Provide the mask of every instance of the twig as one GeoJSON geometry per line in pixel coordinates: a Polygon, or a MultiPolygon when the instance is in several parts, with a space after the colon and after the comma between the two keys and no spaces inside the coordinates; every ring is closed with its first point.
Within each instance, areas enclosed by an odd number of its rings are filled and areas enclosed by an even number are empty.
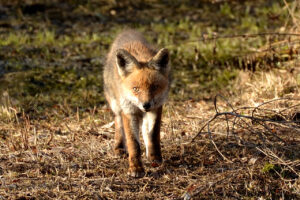
{"type": "Polygon", "coordinates": [[[279,161],[280,161],[280,163],[286,166],[298,176],[300,176],[299,173],[296,172],[295,169],[294,169],[288,164],[280,158],[273,152],[270,150],[268,151],[271,152],[271,155],[261,149],[262,148],[256,147],[257,151],[258,150],[268,157],[275,158],[279,161]]]}
{"type": "Polygon", "coordinates": [[[286,124],[293,123],[298,123],[298,121],[278,121],[270,119],[259,118],[246,115],[242,115],[237,113],[231,112],[220,112],[222,113],[217,113],[207,122],[206,123],[200,130],[197,135],[192,138],[191,142],[193,142],[201,133],[203,129],[211,123],[209,122],[211,122],[217,118],[222,115],[229,115],[241,118],[251,119],[253,121],[266,122],[270,122],[286,124]]]}
{"type": "MultiPolygon", "coordinates": [[[[213,139],[212,134],[210,127],[211,123],[218,118],[226,121],[226,125],[227,135],[228,136],[230,131],[229,122],[232,122],[232,132],[234,136],[234,127],[237,126],[244,128],[244,125],[247,125],[246,129],[252,133],[258,134],[261,140],[265,142],[265,138],[268,136],[264,134],[269,132],[272,135],[277,139],[285,144],[287,143],[281,138],[275,134],[274,135],[273,129],[269,127],[268,123],[272,124],[286,127],[292,129],[296,131],[300,130],[299,125],[297,125],[298,121],[294,121],[292,120],[288,121],[283,116],[283,120],[276,120],[263,117],[265,116],[257,117],[253,114],[259,110],[267,110],[268,112],[275,111],[267,109],[261,109],[262,106],[273,102],[285,100],[295,100],[290,98],[285,98],[273,99],[260,104],[254,107],[244,107],[236,109],[233,106],[226,98],[220,95],[216,95],[214,99],[214,105],[215,115],[204,124],[196,135],[192,139],[189,143],[194,142],[197,137],[203,133],[207,133],[212,144],[213,144],[217,152],[221,155],[223,159],[232,163],[229,159],[224,156],[217,146],[213,139]],[[220,111],[217,105],[217,99],[218,97],[223,99],[232,111],[220,112],[220,111]],[[255,131],[252,127],[245,119],[251,120],[252,124],[256,123],[263,127],[265,131],[255,131]],[[238,111],[245,109],[251,109],[251,115],[238,114],[238,111]],[[230,121],[229,115],[234,117],[233,121],[230,121]],[[207,132],[202,131],[207,127],[207,132]],[[224,116],[224,118],[220,118],[220,116],[224,116]]],[[[285,161],[280,158],[273,152],[268,154],[256,145],[253,146],[266,155],[272,158],[279,160],[282,164],[286,166],[293,172],[299,176],[299,173],[285,161]]],[[[296,106],[292,106],[289,108],[293,108],[296,106]]],[[[285,108],[286,111],[288,108],[285,108]]]]}
{"type": "Polygon", "coordinates": [[[231,163],[234,163],[222,154],[222,153],[217,146],[213,140],[214,139],[209,140],[211,141],[217,151],[222,157],[223,159],[231,163]]]}
{"type": "Polygon", "coordinates": [[[218,117],[217,113],[214,117],[213,117],[207,122],[205,124],[200,130],[197,134],[197,135],[193,137],[190,143],[194,142],[194,141],[202,132],[207,125],[218,117]]]}
{"type": "MultiPolygon", "coordinates": [[[[300,37],[300,34],[294,33],[288,33],[270,32],[262,32],[264,33],[250,34],[243,34],[229,35],[217,36],[216,34],[211,37],[206,37],[206,34],[202,34],[202,38],[199,39],[186,41],[184,44],[192,43],[197,42],[216,41],[214,40],[224,39],[241,38],[248,38],[259,37],[272,35],[281,36],[293,36],[300,37]]],[[[170,46],[174,46],[177,44],[170,44],[172,45],[167,45],[170,46]]]]}
{"type": "Polygon", "coordinates": [[[299,27],[299,25],[298,25],[296,17],[295,18],[294,14],[290,8],[287,2],[285,1],[287,0],[283,0],[283,1],[285,4],[292,19],[294,24],[295,24],[298,29],[299,27]]]}
{"type": "Polygon", "coordinates": [[[264,105],[268,104],[272,102],[283,100],[288,100],[291,98],[275,98],[277,99],[273,99],[269,101],[264,102],[255,107],[254,108],[252,112],[252,117],[253,117],[256,110],[260,107],[264,105]]]}

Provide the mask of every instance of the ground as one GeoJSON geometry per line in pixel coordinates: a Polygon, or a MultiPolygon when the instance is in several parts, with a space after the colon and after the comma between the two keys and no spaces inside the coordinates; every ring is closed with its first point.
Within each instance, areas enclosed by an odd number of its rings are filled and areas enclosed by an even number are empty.
{"type": "Polygon", "coordinates": [[[210,0],[196,1],[120,1],[35,1],[0,1],[0,189],[0,199],[296,199],[300,198],[300,112],[300,75],[299,38],[300,4],[296,1],[214,1],[210,0]],[[127,176],[127,157],[119,158],[112,153],[114,131],[113,116],[104,99],[102,85],[102,69],[109,46],[116,34],[126,28],[134,28],[144,33],[148,40],[160,47],[166,47],[170,50],[173,79],[169,100],[163,111],[162,136],[162,152],[164,161],[161,166],[152,165],[143,157],[146,173],[145,177],[138,179],[127,176]]]}

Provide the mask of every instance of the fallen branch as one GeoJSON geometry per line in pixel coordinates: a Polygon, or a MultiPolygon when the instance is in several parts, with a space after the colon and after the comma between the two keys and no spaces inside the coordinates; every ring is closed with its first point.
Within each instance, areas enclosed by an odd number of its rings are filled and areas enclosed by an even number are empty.
{"type": "MultiPolygon", "coordinates": [[[[215,115],[210,119],[201,127],[199,131],[192,139],[189,144],[195,141],[197,137],[204,133],[209,135],[210,142],[212,143],[216,150],[223,159],[227,161],[232,163],[232,161],[225,156],[219,149],[213,139],[212,132],[210,129],[212,123],[217,119],[222,119],[226,121],[227,136],[229,135],[231,130],[232,135],[236,135],[235,132],[236,125],[242,129],[250,131],[251,134],[257,134],[264,144],[265,144],[267,137],[271,135],[279,141],[286,145],[286,142],[276,134],[276,129],[271,127],[272,126],[284,127],[284,128],[293,130],[296,133],[300,133],[300,121],[294,120],[289,120],[283,117],[278,120],[263,116],[263,115],[259,117],[255,116],[255,113],[262,110],[277,114],[274,110],[268,109],[261,109],[262,106],[272,103],[280,101],[292,101],[297,99],[281,98],[275,99],[262,103],[257,106],[253,107],[246,107],[235,109],[231,103],[227,99],[220,95],[217,95],[214,99],[214,105],[215,115]],[[217,103],[218,97],[223,99],[232,111],[220,112],[217,103]],[[251,115],[240,114],[241,111],[245,110],[246,109],[250,110],[251,115]],[[252,127],[256,124],[264,129],[257,131],[252,127]],[[232,127],[230,130],[230,121],[232,123],[232,127]],[[231,121],[229,116],[234,117],[231,121]],[[249,123],[245,120],[250,120],[251,123],[249,123]],[[203,132],[206,127],[207,131],[203,132]],[[224,115],[224,118],[219,117],[224,115]]],[[[290,163],[285,161],[279,157],[267,147],[264,145],[262,146],[266,148],[265,152],[261,147],[254,145],[255,148],[270,158],[275,159],[281,164],[288,167],[292,172],[299,176],[299,172],[292,167],[290,163]]],[[[295,104],[287,108],[283,108],[285,112],[290,108],[296,109],[295,104]]],[[[247,142],[242,141],[245,146],[247,142]]],[[[283,115],[282,111],[280,115],[283,115]]]]}

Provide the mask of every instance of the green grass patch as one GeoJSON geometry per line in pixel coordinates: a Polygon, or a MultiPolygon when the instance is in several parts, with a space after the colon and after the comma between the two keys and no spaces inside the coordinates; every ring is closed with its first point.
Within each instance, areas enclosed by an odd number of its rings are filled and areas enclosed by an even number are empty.
{"type": "MultiPolygon", "coordinates": [[[[245,67],[246,60],[242,60],[253,50],[266,45],[268,41],[265,37],[243,38],[229,38],[215,40],[201,41],[204,36],[208,38],[223,35],[230,35],[278,31],[284,23],[289,24],[287,20],[288,13],[286,9],[281,9],[284,2],[264,1],[246,1],[242,3],[231,2],[213,3],[209,1],[199,2],[190,1],[178,2],[169,1],[163,2],[158,1],[150,2],[138,1],[133,5],[128,0],[122,3],[85,1],[65,4],[65,10],[61,8],[59,3],[42,3],[38,6],[46,12],[40,13],[31,3],[20,7],[12,3],[13,9],[8,9],[7,14],[12,25],[0,27],[0,56],[1,60],[0,79],[0,91],[7,92],[17,105],[25,105],[29,102],[39,101],[45,108],[53,102],[60,103],[65,100],[76,106],[82,107],[104,103],[102,88],[102,70],[109,47],[117,33],[128,27],[137,29],[144,33],[147,39],[158,46],[169,48],[171,55],[171,63],[173,71],[173,81],[170,99],[179,100],[208,98],[213,94],[230,87],[237,74],[238,70],[245,67]]],[[[266,63],[258,58],[254,64],[256,68],[265,67],[266,63]]],[[[8,21],[0,20],[3,24],[8,21]]]]}

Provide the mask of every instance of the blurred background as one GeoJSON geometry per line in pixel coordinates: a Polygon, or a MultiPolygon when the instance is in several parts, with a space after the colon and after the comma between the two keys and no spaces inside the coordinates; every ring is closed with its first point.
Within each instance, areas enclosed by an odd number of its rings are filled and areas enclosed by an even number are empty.
{"type": "Polygon", "coordinates": [[[241,70],[251,72],[269,70],[276,68],[287,68],[295,73],[295,68],[299,67],[299,54],[299,35],[282,35],[276,33],[299,33],[300,20],[299,11],[299,1],[277,0],[203,0],[199,1],[185,0],[168,0],[160,1],[152,0],[140,1],[126,0],[122,1],[82,0],[51,1],[44,0],[2,1],[0,5],[0,82],[2,103],[9,97],[12,104],[17,105],[27,110],[41,111],[54,105],[66,103],[73,108],[84,108],[102,105],[104,101],[102,86],[102,70],[109,47],[116,35],[125,28],[132,28],[143,32],[147,39],[159,47],[168,47],[171,53],[171,64],[173,69],[172,100],[203,99],[210,99],[215,93],[229,89],[229,93],[235,93],[232,85],[241,70]]]}
{"type": "Polygon", "coordinates": [[[84,109],[105,104],[102,90],[102,70],[109,47],[116,35],[125,28],[132,28],[141,31],[149,41],[159,47],[168,47],[171,54],[171,63],[173,70],[173,79],[172,90],[170,99],[175,101],[188,100],[208,100],[221,91],[226,94],[232,95],[238,92],[238,88],[232,87],[241,71],[247,71],[248,75],[254,72],[278,69],[286,69],[299,79],[299,28],[300,24],[299,1],[279,0],[203,0],[199,1],[185,0],[166,0],[162,1],[152,0],[140,1],[126,0],[122,1],[84,0],[68,0],[64,1],[52,0],[37,0],[7,1],[1,0],[0,5],[0,97],[2,103],[8,102],[14,106],[20,107],[27,112],[39,113],[58,104],[66,104],[72,109],[77,108],[84,109]],[[298,35],[286,35],[281,33],[298,33],[298,35]]]}

